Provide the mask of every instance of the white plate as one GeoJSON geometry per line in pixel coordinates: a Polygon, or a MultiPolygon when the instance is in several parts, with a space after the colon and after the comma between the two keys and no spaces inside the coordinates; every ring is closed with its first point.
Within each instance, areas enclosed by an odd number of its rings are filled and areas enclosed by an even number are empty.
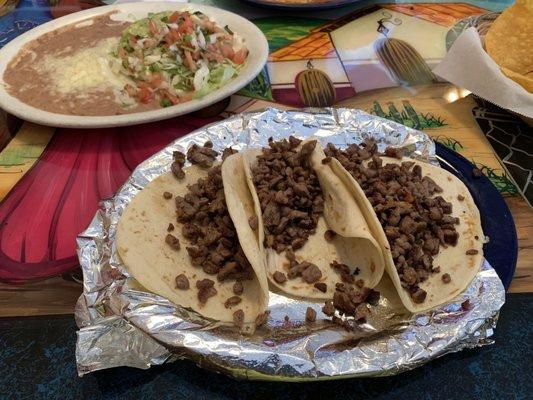
{"type": "Polygon", "coordinates": [[[103,127],[124,126],[166,119],[198,110],[212,104],[229,96],[242,88],[258,75],[266,63],[268,55],[268,43],[263,33],[251,22],[231,12],[208,6],[196,4],[178,4],[170,2],[149,2],[147,3],[128,3],[99,7],[71,14],[46,23],[27,32],[13,40],[0,50],[0,108],[25,120],[45,125],[60,127],[92,128],[103,127]],[[237,77],[225,85],[202,98],[174,106],[148,111],[121,115],[101,116],[79,116],[60,114],[45,111],[26,104],[9,94],[6,90],[6,85],[3,79],[4,72],[9,62],[26,43],[46,33],[61,27],[116,10],[118,13],[113,15],[111,19],[130,20],[130,15],[137,19],[146,17],[149,12],[155,13],[170,10],[181,10],[185,8],[203,12],[209,17],[215,20],[222,26],[228,25],[236,33],[245,39],[249,54],[247,62],[237,77]]]}

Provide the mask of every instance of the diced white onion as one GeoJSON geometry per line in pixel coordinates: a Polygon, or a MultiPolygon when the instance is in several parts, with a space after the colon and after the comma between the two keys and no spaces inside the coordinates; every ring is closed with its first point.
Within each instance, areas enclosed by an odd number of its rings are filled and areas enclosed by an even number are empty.
{"type": "Polygon", "coordinates": [[[198,46],[198,43],[196,37],[193,35],[190,42],[192,47],[195,48],[199,47],[198,46]]]}
{"type": "Polygon", "coordinates": [[[148,63],[153,63],[161,60],[161,55],[148,55],[146,56],[145,57],[145,62],[148,63]]]}
{"type": "Polygon", "coordinates": [[[201,30],[198,30],[197,36],[198,44],[201,49],[205,49],[206,47],[206,41],[204,36],[201,30]]]}
{"type": "Polygon", "coordinates": [[[222,34],[218,33],[214,33],[216,34],[211,34],[209,37],[210,44],[215,44],[217,40],[217,38],[222,36],[222,34]]]}
{"type": "Polygon", "coordinates": [[[181,77],[179,75],[175,75],[172,79],[171,82],[171,86],[175,86],[176,85],[181,81],[181,77]]]}
{"type": "Polygon", "coordinates": [[[197,70],[194,76],[193,82],[195,90],[199,90],[206,84],[208,76],[209,76],[209,70],[206,64],[205,63],[201,63],[201,67],[197,70]]]}

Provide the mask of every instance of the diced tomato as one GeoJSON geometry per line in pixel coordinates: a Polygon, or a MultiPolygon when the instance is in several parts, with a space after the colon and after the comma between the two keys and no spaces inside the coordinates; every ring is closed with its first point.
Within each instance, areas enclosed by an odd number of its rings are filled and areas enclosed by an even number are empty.
{"type": "Polygon", "coordinates": [[[191,54],[189,51],[185,51],[185,60],[188,67],[192,72],[196,72],[197,68],[195,62],[194,62],[191,54]]]}
{"type": "Polygon", "coordinates": [[[153,101],[154,97],[154,95],[152,91],[148,85],[144,83],[139,84],[139,89],[137,93],[137,96],[140,102],[144,104],[147,104],[153,101]]]}
{"type": "Polygon", "coordinates": [[[175,29],[171,31],[171,34],[174,39],[174,42],[180,40],[182,35],[181,35],[177,29],[175,29]]]}
{"type": "Polygon", "coordinates": [[[163,37],[163,41],[167,44],[166,45],[167,48],[174,43],[173,40],[173,38],[170,32],[163,37]]]}
{"type": "Polygon", "coordinates": [[[184,18],[183,22],[179,25],[178,29],[180,33],[182,33],[191,34],[194,30],[194,25],[192,20],[190,17],[189,13],[185,12],[182,15],[183,19],[184,18]]]}
{"type": "Polygon", "coordinates": [[[243,63],[246,59],[248,54],[248,52],[246,48],[241,48],[240,50],[236,52],[233,58],[233,62],[239,65],[243,63]]]}
{"type": "Polygon", "coordinates": [[[162,97],[167,99],[171,101],[173,105],[179,104],[180,100],[177,96],[171,94],[168,90],[163,89],[158,92],[162,95],[162,97]]]}
{"type": "Polygon", "coordinates": [[[180,16],[180,12],[175,11],[168,17],[167,22],[169,23],[173,23],[177,22],[180,16]]]}
{"type": "Polygon", "coordinates": [[[179,33],[177,29],[171,29],[167,35],[165,35],[164,40],[166,43],[170,45],[176,42],[181,38],[181,34],[179,33]]]}
{"type": "Polygon", "coordinates": [[[152,35],[156,35],[159,34],[159,30],[157,25],[154,20],[150,20],[149,25],[149,30],[152,35]]]}
{"type": "Polygon", "coordinates": [[[193,93],[191,92],[187,92],[187,93],[182,94],[180,98],[181,102],[187,102],[192,100],[193,98],[193,93]]]}
{"type": "Polygon", "coordinates": [[[235,53],[231,45],[227,44],[221,44],[223,43],[219,44],[220,50],[224,58],[233,59],[235,55],[235,53]]]}
{"type": "Polygon", "coordinates": [[[143,46],[145,49],[149,49],[154,48],[157,44],[158,43],[154,40],[149,38],[143,42],[143,46]]]}
{"type": "Polygon", "coordinates": [[[160,87],[162,82],[163,82],[163,78],[161,74],[157,73],[153,73],[155,74],[152,74],[148,83],[151,88],[156,89],[160,87]]]}
{"type": "Polygon", "coordinates": [[[128,39],[129,39],[129,43],[132,47],[136,44],[138,40],[134,35],[130,35],[128,39]]]}

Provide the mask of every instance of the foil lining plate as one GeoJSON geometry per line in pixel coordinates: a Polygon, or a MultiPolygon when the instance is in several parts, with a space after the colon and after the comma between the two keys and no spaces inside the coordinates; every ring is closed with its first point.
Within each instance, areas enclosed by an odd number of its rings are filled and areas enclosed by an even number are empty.
{"type": "Polygon", "coordinates": [[[321,311],[322,304],[295,300],[271,292],[269,306],[271,313],[267,325],[252,336],[241,336],[223,329],[217,324],[145,290],[130,276],[117,255],[114,240],[118,219],[129,202],[148,182],[169,169],[174,149],[184,151],[193,143],[201,144],[210,139],[217,151],[231,145],[238,150],[266,145],[269,137],[280,139],[292,134],[301,138],[316,136],[324,145],[329,141],[340,147],[372,137],[377,140],[381,149],[388,145],[402,147],[410,156],[437,164],[434,143],[426,134],[358,110],[344,109],[313,109],[289,111],[267,109],[236,116],[208,126],[177,140],[141,164],[112,199],[104,201],[87,229],[77,238],[78,254],[84,277],[84,289],[76,307],[75,316],[79,327],[76,352],[78,372],[80,376],[93,371],[119,366],[145,368],[183,358],[191,359],[201,366],[240,378],[285,381],[295,381],[393,375],[411,369],[450,352],[490,344],[500,309],[505,300],[505,289],[493,268],[486,262],[469,287],[452,302],[423,313],[411,314],[395,305],[401,304],[387,279],[379,286],[382,296],[371,317],[354,332],[349,332],[331,323],[321,311]],[[305,310],[309,305],[317,310],[317,321],[312,324],[305,323],[305,310]]]}

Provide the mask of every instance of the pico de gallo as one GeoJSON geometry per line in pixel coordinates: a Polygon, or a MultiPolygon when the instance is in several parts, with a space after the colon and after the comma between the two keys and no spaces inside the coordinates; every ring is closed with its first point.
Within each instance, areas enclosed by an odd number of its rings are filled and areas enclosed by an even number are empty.
{"type": "Polygon", "coordinates": [[[117,48],[113,54],[111,67],[119,73],[126,75],[131,83],[125,85],[119,96],[119,101],[125,108],[139,103],[148,104],[158,102],[161,107],[167,107],[202,97],[225,84],[238,75],[248,56],[248,51],[242,39],[227,26],[222,27],[201,12],[178,11],[149,14],[147,18],[136,21],[124,30],[117,48]]]}

